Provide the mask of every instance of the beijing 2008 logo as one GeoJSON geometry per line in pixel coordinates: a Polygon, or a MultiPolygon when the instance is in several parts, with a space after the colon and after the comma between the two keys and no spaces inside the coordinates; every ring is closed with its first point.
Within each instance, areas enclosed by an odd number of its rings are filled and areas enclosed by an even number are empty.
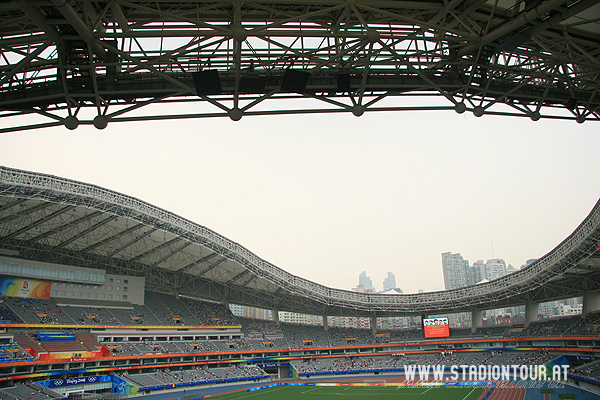
{"type": "Polygon", "coordinates": [[[27,290],[28,288],[28,282],[26,281],[24,281],[22,286],[24,290],[27,290]]]}

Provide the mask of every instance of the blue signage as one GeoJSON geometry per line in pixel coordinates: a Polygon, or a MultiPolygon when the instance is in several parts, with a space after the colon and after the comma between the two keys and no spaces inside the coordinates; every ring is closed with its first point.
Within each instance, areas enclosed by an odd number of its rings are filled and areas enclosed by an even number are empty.
{"type": "Polygon", "coordinates": [[[112,382],[112,377],[109,375],[103,375],[99,376],[95,376],[81,377],[60,379],[47,381],[43,381],[37,382],[40,384],[49,388],[67,386],[75,385],[96,383],[103,382],[112,382]]]}

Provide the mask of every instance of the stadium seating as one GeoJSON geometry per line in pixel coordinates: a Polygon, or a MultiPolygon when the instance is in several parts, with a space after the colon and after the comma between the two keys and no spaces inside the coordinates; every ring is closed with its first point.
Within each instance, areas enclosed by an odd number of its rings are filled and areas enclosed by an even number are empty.
{"type": "Polygon", "coordinates": [[[121,374],[122,378],[131,382],[141,388],[146,388],[184,384],[199,384],[216,381],[240,380],[264,378],[268,376],[263,370],[255,366],[238,366],[234,367],[212,368],[201,367],[185,370],[179,370],[175,371],[165,370],[151,373],[131,374],[121,374]]]}
{"type": "Polygon", "coordinates": [[[194,316],[201,326],[237,326],[241,324],[238,320],[227,307],[221,304],[198,300],[194,299],[182,298],[181,301],[185,306],[194,316]]]}
{"type": "Polygon", "coordinates": [[[7,400],[37,400],[60,399],[66,399],[64,396],[41,385],[34,383],[30,383],[28,384],[19,384],[13,387],[9,387],[0,389],[0,398],[7,400]]]}
{"type": "Polygon", "coordinates": [[[564,335],[569,336],[571,335],[576,336],[598,336],[600,333],[600,312],[596,312],[591,314],[585,318],[580,319],[572,324],[564,333],[564,335]]]}
{"type": "Polygon", "coordinates": [[[74,320],[66,314],[62,308],[56,304],[54,300],[50,299],[23,299],[15,297],[9,297],[5,299],[5,305],[10,308],[13,312],[21,318],[22,323],[35,324],[77,324],[74,320]]]}
{"type": "Polygon", "coordinates": [[[545,352],[524,352],[514,353],[491,352],[487,353],[462,353],[410,355],[403,356],[399,355],[372,357],[353,357],[318,359],[307,359],[300,361],[293,361],[292,363],[298,372],[305,375],[317,373],[335,373],[365,371],[401,370],[407,365],[442,365],[446,366],[457,365],[539,365],[544,364],[557,357],[545,352]]]}
{"type": "MultiPolygon", "coordinates": [[[[400,330],[383,330],[374,335],[370,329],[345,328],[330,327],[326,332],[322,326],[294,324],[235,317],[225,305],[147,292],[148,306],[128,305],[123,308],[112,308],[57,306],[53,299],[26,301],[8,297],[4,303],[6,313],[21,314],[32,323],[39,324],[44,316],[47,328],[13,333],[13,342],[0,347],[0,364],[39,359],[24,351],[30,348],[39,354],[61,352],[100,352],[103,344],[125,366],[133,359],[144,354],[152,372],[123,374],[124,379],[139,387],[166,387],[220,381],[251,379],[265,375],[263,371],[253,366],[209,368],[200,366],[196,368],[169,370],[166,365],[185,361],[199,362],[217,359],[219,353],[233,353],[232,357],[255,357],[261,352],[273,351],[276,357],[296,348],[316,357],[302,361],[295,360],[291,363],[302,375],[364,371],[371,372],[396,370],[410,364],[483,365],[544,364],[558,356],[544,351],[531,352],[499,351],[469,351],[469,346],[463,347],[464,352],[450,350],[428,354],[414,354],[416,341],[420,344],[424,339],[422,329],[400,330]],[[76,329],[77,325],[105,325],[178,326],[242,326],[239,332],[218,328],[223,334],[208,333],[201,335],[197,333],[158,334],[140,329],[131,339],[126,333],[99,344],[96,336],[87,329],[76,329]],[[358,351],[355,346],[378,346],[385,352],[387,343],[409,345],[406,355],[377,355],[376,351],[349,357],[341,357],[346,351],[358,351]],[[70,321],[71,329],[54,328],[59,321],[70,321]],[[316,347],[333,348],[327,353],[309,352],[316,347]],[[321,354],[334,355],[338,358],[317,358],[321,354]],[[208,353],[196,356],[183,356],[191,354],[208,353]]],[[[586,317],[572,316],[534,322],[526,329],[521,325],[480,327],[472,334],[470,329],[450,329],[450,339],[465,341],[486,338],[509,338],[513,344],[522,338],[557,336],[597,336],[600,332],[600,312],[586,317]]],[[[573,369],[573,374],[592,379],[600,379],[600,362],[591,360],[573,369]]],[[[2,392],[6,399],[21,399],[23,387],[2,392]]],[[[52,397],[37,389],[39,396],[52,397]]]]}
{"type": "Polygon", "coordinates": [[[201,324],[185,306],[181,301],[173,296],[171,296],[159,293],[146,291],[145,294],[145,303],[147,307],[162,324],[167,326],[178,325],[185,325],[200,326],[201,324]]]}
{"type": "Polygon", "coordinates": [[[127,326],[134,325],[160,326],[164,324],[160,322],[150,310],[144,305],[132,305],[132,309],[113,308],[109,310],[112,316],[118,321],[118,325],[123,325],[127,326]]]}

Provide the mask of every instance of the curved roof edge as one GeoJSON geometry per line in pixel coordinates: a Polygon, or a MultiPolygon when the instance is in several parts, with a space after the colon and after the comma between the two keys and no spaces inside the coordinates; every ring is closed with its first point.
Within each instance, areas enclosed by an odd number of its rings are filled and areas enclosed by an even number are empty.
{"type": "MultiPolygon", "coordinates": [[[[273,264],[266,261],[239,244],[203,226],[136,198],[97,186],[51,175],[20,170],[0,166],[0,194],[5,196],[24,195],[53,202],[63,202],[91,207],[145,223],[175,234],[191,242],[199,244],[241,265],[257,276],[267,280],[288,292],[329,307],[353,308],[373,313],[426,314],[496,308],[522,304],[537,298],[531,293],[549,284],[569,285],[566,273],[598,251],[598,243],[600,239],[600,200],[573,233],[547,254],[524,269],[493,281],[459,289],[413,294],[394,295],[361,293],[332,288],[291,274],[273,264]]],[[[600,290],[600,282],[592,286],[578,287],[571,283],[564,295],[574,297],[588,290],[600,290]]]]}

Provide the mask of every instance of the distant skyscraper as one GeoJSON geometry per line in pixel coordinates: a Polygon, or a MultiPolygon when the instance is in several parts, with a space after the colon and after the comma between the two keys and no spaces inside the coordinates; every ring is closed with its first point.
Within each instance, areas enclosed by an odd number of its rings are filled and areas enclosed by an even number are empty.
{"type": "Polygon", "coordinates": [[[359,285],[364,286],[362,287],[366,290],[370,289],[374,289],[374,287],[371,278],[366,275],[366,271],[363,271],[359,276],[359,285]]]}
{"type": "Polygon", "coordinates": [[[445,253],[442,253],[442,263],[445,289],[453,289],[463,287],[468,285],[468,260],[464,260],[460,253],[453,254],[449,252],[445,253]]]}
{"type": "Polygon", "coordinates": [[[244,315],[244,306],[240,305],[233,304],[229,304],[229,308],[234,315],[237,316],[243,317],[244,315]]]}
{"type": "Polygon", "coordinates": [[[294,323],[299,324],[306,324],[307,322],[307,318],[308,318],[306,314],[295,313],[289,312],[279,312],[279,320],[282,322],[294,323]]]}
{"type": "Polygon", "coordinates": [[[472,266],[468,267],[467,277],[468,279],[467,285],[475,285],[483,281],[490,281],[504,276],[508,273],[511,273],[507,269],[504,259],[491,259],[484,263],[482,259],[474,262],[472,266]]]}
{"type": "Polygon", "coordinates": [[[468,268],[468,285],[473,285],[477,284],[483,280],[485,278],[482,276],[482,272],[484,269],[485,265],[483,261],[484,260],[479,260],[475,262],[474,261],[473,265],[468,268]]]}
{"type": "Polygon", "coordinates": [[[271,320],[271,310],[267,310],[258,308],[233,304],[230,304],[229,307],[232,312],[235,316],[238,316],[247,318],[258,319],[271,320]]]}
{"type": "Polygon", "coordinates": [[[387,277],[383,282],[383,290],[386,291],[390,289],[392,289],[397,288],[394,274],[390,272],[387,273],[387,277]]]}
{"type": "Polygon", "coordinates": [[[501,277],[506,275],[506,265],[504,259],[491,259],[486,262],[484,270],[482,276],[486,279],[490,281],[501,277]]]}

